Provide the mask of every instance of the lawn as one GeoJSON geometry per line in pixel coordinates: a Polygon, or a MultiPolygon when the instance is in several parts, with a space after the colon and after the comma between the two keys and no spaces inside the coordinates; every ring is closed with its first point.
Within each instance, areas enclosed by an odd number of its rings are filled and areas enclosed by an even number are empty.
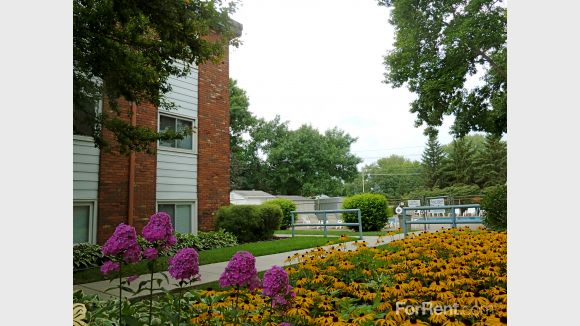
{"type": "MultiPolygon", "coordinates": [[[[255,257],[273,254],[322,246],[326,245],[330,241],[336,243],[357,240],[353,238],[345,240],[341,240],[337,238],[332,239],[316,237],[295,237],[293,238],[281,239],[277,240],[248,243],[230,247],[201,251],[199,253],[199,264],[202,265],[228,261],[237,251],[250,251],[255,257]]],[[[80,284],[92,282],[101,281],[105,279],[100,272],[99,267],[81,271],[73,273],[73,284],[80,284]]],[[[146,262],[141,262],[136,264],[123,267],[123,276],[148,274],[146,262]]],[[[167,271],[167,257],[160,257],[155,264],[155,272],[167,271]]]]}

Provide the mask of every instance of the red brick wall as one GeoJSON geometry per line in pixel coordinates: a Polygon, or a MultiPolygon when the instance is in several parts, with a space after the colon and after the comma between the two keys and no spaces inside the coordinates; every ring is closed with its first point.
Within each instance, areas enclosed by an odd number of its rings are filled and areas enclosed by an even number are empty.
{"type": "Polygon", "coordinates": [[[214,229],[215,213],[220,206],[229,205],[230,179],[229,171],[230,159],[229,136],[229,67],[227,53],[219,64],[205,63],[199,65],[198,98],[198,180],[198,228],[203,231],[214,229]]]}
{"type": "MultiPolygon", "coordinates": [[[[129,156],[120,154],[115,146],[116,142],[112,133],[107,130],[103,130],[104,136],[112,146],[111,152],[100,150],[99,183],[97,242],[102,245],[112,234],[119,223],[128,223],[129,175],[129,156]]],[[[149,216],[155,212],[156,180],[156,156],[138,152],[135,157],[134,209],[133,220],[138,233],[147,222],[149,216]]],[[[138,105],[137,112],[137,125],[147,126],[156,131],[157,125],[157,109],[152,105],[138,105]]],[[[119,105],[121,113],[120,118],[129,122],[130,103],[120,98],[119,105]]],[[[111,112],[106,100],[103,109],[107,112],[111,112]]]]}

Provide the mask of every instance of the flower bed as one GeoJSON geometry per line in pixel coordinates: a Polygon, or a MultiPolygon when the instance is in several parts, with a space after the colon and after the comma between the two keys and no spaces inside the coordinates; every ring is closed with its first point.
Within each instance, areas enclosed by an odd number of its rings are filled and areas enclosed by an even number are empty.
{"type": "MultiPolygon", "coordinates": [[[[478,230],[452,229],[441,232],[423,234],[394,242],[383,248],[368,248],[364,242],[360,242],[357,251],[345,251],[339,248],[326,251],[319,248],[299,257],[289,257],[288,263],[298,263],[287,268],[296,295],[289,307],[282,311],[271,311],[268,302],[259,295],[246,293],[247,299],[239,308],[250,322],[258,324],[268,321],[272,314],[294,325],[496,325],[507,324],[506,260],[507,256],[506,233],[478,230]]],[[[217,302],[210,304],[199,303],[192,308],[193,322],[200,325],[218,324],[224,315],[216,312],[222,307],[228,307],[232,299],[228,291],[207,291],[200,294],[204,299],[217,298],[217,302]]]]}
{"type": "Polygon", "coordinates": [[[507,283],[506,268],[507,252],[506,233],[483,230],[474,231],[464,228],[422,234],[393,242],[383,247],[370,248],[363,242],[359,242],[355,251],[346,251],[343,246],[327,250],[318,248],[300,256],[288,257],[287,275],[279,268],[274,268],[264,276],[263,282],[256,280],[250,257],[242,262],[233,262],[221,285],[226,288],[219,290],[192,291],[183,296],[183,320],[195,325],[225,325],[229,324],[274,325],[497,325],[507,324],[507,283]]]}

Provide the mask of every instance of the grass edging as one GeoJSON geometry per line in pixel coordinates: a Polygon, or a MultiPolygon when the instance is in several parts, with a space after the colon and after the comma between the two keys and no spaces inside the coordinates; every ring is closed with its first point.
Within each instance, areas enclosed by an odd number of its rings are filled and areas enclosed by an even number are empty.
{"type": "MultiPolygon", "coordinates": [[[[353,238],[342,240],[338,238],[306,237],[296,237],[290,238],[241,244],[236,246],[200,251],[199,252],[199,261],[200,265],[205,265],[215,263],[228,261],[238,251],[249,251],[256,257],[273,254],[317,247],[326,245],[330,242],[335,243],[339,243],[357,240],[353,238]]],[[[81,271],[73,272],[73,284],[81,284],[107,280],[100,272],[99,267],[94,268],[81,271]]],[[[147,268],[147,262],[142,262],[135,264],[123,266],[123,277],[134,275],[150,274],[147,268]]],[[[168,257],[161,257],[156,260],[154,268],[156,272],[166,271],[168,257]]]]}

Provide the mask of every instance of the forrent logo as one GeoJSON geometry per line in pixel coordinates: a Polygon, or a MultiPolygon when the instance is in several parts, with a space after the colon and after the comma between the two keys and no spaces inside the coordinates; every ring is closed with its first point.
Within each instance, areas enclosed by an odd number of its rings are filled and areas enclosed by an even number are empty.
{"type": "Polygon", "coordinates": [[[429,315],[440,314],[451,315],[466,314],[466,313],[478,315],[493,311],[493,306],[461,306],[456,303],[452,305],[434,305],[430,302],[422,302],[421,305],[407,305],[406,302],[396,302],[396,313],[404,312],[407,316],[416,315],[429,315]]]}

